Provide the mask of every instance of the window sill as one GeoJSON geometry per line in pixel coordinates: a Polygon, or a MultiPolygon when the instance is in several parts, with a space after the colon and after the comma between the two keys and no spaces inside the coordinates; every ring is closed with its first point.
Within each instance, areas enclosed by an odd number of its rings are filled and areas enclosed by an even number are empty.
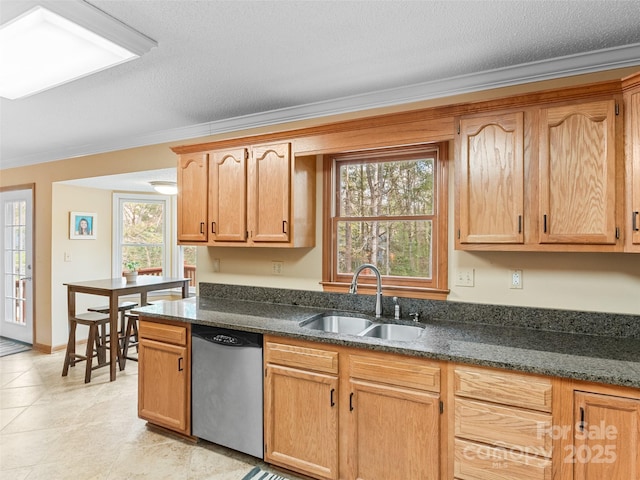
{"type": "MultiPolygon", "coordinates": [[[[395,296],[403,298],[429,299],[434,300],[446,300],[450,291],[448,289],[444,290],[428,288],[401,286],[387,286],[383,285],[382,290],[384,296],[395,296]]],[[[342,293],[349,293],[350,283],[334,282],[320,282],[323,287],[323,291],[327,292],[342,293]]],[[[358,292],[361,293],[371,295],[375,294],[376,290],[376,285],[358,284],[358,292]]]]}

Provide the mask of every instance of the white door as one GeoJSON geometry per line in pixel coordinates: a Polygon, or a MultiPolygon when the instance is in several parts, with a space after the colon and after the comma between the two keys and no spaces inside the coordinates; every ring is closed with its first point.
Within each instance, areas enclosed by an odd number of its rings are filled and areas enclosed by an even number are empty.
{"type": "Polygon", "coordinates": [[[2,254],[0,258],[1,285],[0,308],[0,336],[21,341],[29,344],[33,344],[33,300],[32,247],[33,243],[32,234],[33,230],[32,226],[32,189],[25,189],[0,192],[0,216],[2,232],[0,236],[0,250],[2,254]]]}

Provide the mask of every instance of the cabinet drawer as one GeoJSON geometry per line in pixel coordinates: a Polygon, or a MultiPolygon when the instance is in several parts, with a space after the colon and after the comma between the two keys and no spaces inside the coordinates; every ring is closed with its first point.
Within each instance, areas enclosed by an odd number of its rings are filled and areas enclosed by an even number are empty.
{"type": "Polygon", "coordinates": [[[551,457],[552,441],[550,434],[552,425],[552,418],[549,414],[524,410],[517,408],[495,405],[456,397],[455,404],[455,436],[516,450],[540,456],[551,457]]]}
{"type": "Polygon", "coordinates": [[[551,413],[552,395],[552,387],[550,379],[490,370],[462,367],[456,367],[455,372],[454,386],[456,395],[508,405],[532,409],[551,413]]]}
{"type": "Polygon", "coordinates": [[[265,349],[265,362],[268,363],[278,364],[306,369],[328,373],[338,374],[338,353],[336,352],[306,347],[282,344],[273,342],[266,342],[265,349]]]}
{"type": "Polygon", "coordinates": [[[434,392],[440,392],[440,367],[429,365],[422,361],[407,357],[401,361],[384,357],[376,357],[351,355],[349,362],[349,377],[367,380],[434,392]]]}
{"type": "Polygon", "coordinates": [[[154,340],[162,342],[185,346],[187,343],[187,337],[188,335],[186,326],[171,325],[149,321],[140,320],[139,325],[139,333],[140,337],[154,340]]]}
{"type": "Polygon", "coordinates": [[[551,460],[531,456],[523,453],[500,449],[456,439],[454,457],[454,475],[457,480],[494,480],[498,479],[537,480],[552,480],[552,465],[551,460]]]}

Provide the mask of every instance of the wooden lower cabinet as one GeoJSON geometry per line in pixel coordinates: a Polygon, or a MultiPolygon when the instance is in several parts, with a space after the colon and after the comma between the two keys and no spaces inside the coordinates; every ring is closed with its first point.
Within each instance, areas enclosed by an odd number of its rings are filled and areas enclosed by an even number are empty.
{"type": "Polygon", "coordinates": [[[349,418],[348,428],[350,432],[349,457],[351,472],[348,478],[366,480],[374,480],[378,479],[395,480],[417,479],[426,480],[440,478],[439,457],[440,431],[439,427],[440,405],[439,395],[385,384],[351,380],[349,418]]]}
{"type": "Polygon", "coordinates": [[[640,478],[640,398],[630,398],[577,391],[574,395],[574,444],[567,450],[563,461],[572,463],[574,467],[574,480],[635,480],[640,478]]]}
{"type": "Polygon", "coordinates": [[[187,436],[191,434],[190,363],[190,330],[188,324],[171,324],[146,321],[141,318],[139,323],[138,402],[138,416],[156,425],[167,428],[187,436]]]}
{"type": "Polygon", "coordinates": [[[338,353],[326,349],[299,344],[292,344],[285,340],[266,336],[264,340],[265,381],[264,385],[265,461],[317,478],[334,480],[338,478],[338,353]]]}
{"type": "Polygon", "coordinates": [[[318,478],[331,479],[338,479],[338,410],[337,401],[338,381],[337,376],[291,368],[267,363],[265,387],[265,460],[318,478]]]}
{"type": "Polygon", "coordinates": [[[265,461],[320,479],[379,480],[440,480],[440,433],[441,413],[439,364],[406,356],[372,352],[274,337],[265,337],[265,461]]]}
{"type": "Polygon", "coordinates": [[[468,366],[454,366],[453,371],[454,430],[453,449],[453,471],[455,480],[552,480],[553,449],[552,426],[553,385],[550,378],[468,366]]]}

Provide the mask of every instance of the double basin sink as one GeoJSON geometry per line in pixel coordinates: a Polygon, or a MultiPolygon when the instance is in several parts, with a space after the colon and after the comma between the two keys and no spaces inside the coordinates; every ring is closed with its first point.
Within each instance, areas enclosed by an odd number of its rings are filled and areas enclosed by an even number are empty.
{"type": "Polygon", "coordinates": [[[328,332],[399,341],[412,341],[417,339],[424,331],[424,327],[411,325],[384,323],[378,323],[360,316],[352,316],[330,313],[326,313],[301,322],[300,326],[306,328],[328,332]]]}

